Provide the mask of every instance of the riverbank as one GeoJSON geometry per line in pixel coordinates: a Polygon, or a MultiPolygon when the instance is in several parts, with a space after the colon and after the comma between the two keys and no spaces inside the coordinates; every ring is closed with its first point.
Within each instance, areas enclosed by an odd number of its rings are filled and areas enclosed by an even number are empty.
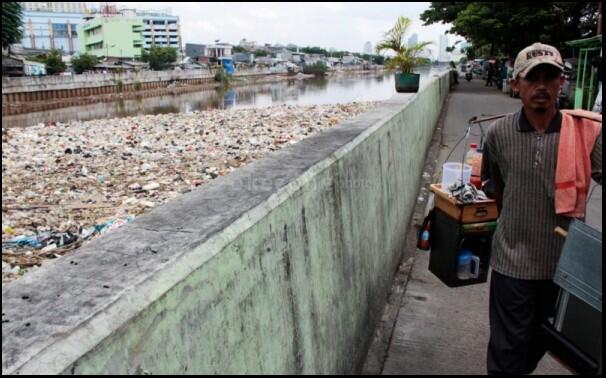
{"type": "Polygon", "coordinates": [[[188,113],[152,115],[44,125],[25,128],[3,128],[2,137],[2,206],[3,282],[11,281],[47,260],[63,256],[97,235],[116,228],[151,209],[218,177],[226,175],[239,167],[366,111],[375,105],[371,102],[333,105],[299,106],[282,105],[265,108],[216,110],[188,113]]]}
{"type": "MultiPolygon", "coordinates": [[[[76,88],[67,90],[51,91],[47,90],[46,86],[40,90],[48,95],[36,96],[32,93],[28,93],[25,97],[15,94],[3,93],[2,116],[25,114],[69,107],[122,100],[148,98],[171,94],[175,95],[179,94],[220,88],[225,86],[225,84],[217,82],[210,76],[201,76],[197,78],[188,75],[188,79],[173,79],[141,84],[140,82],[131,83],[125,80],[118,79],[109,81],[110,85],[97,88],[81,89],[76,88]]],[[[312,75],[289,75],[281,73],[261,73],[257,74],[249,73],[232,76],[229,87],[237,87],[294,80],[303,80],[315,77],[312,75]]],[[[343,71],[331,71],[327,77],[337,76],[366,74],[380,72],[384,70],[345,70],[343,71]]]]}

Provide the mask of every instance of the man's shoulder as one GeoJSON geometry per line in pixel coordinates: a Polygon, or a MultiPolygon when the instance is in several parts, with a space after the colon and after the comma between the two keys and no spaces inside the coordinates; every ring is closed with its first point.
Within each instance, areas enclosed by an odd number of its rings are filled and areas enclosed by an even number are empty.
{"type": "Polygon", "coordinates": [[[568,109],[566,110],[562,110],[561,112],[565,115],[569,115],[573,117],[581,118],[595,122],[600,124],[601,127],[602,119],[602,115],[598,113],[590,111],[579,109],[568,109]]]}

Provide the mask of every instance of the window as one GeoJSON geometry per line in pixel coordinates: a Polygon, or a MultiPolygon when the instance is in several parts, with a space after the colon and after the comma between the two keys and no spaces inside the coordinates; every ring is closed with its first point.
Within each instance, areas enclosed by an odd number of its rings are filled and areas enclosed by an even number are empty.
{"type": "Polygon", "coordinates": [[[67,24],[59,24],[53,23],[52,25],[53,35],[57,38],[67,38],[68,36],[68,29],[67,24]]]}

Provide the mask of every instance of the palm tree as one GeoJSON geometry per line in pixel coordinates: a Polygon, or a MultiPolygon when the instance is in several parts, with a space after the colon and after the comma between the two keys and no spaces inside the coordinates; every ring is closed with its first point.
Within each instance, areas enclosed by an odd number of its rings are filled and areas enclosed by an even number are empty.
{"type": "Polygon", "coordinates": [[[420,64],[422,60],[417,56],[429,45],[433,42],[425,42],[419,43],[413,46],[406,46],[404,42],[404,37],[412,23],[411,19],[400,16],[394,27],[384,34],[384,39],[377,44],[376,48],[377,54],[385,50],[392,50],[396,55],[387,64],[388,68],[399,68],[401,72],[407,74],[412,73],[413,66],[420,64]]]}

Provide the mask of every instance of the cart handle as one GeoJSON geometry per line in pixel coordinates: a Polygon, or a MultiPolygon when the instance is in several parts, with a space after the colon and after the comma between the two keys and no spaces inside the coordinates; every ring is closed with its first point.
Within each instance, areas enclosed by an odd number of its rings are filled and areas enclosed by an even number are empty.
{"type": "Polygon", "coordinates": [[[568,234],[568,232],[561,227],[559,226],[555,228],[554,232],[563,237],[566,238],[568,234]]]}

